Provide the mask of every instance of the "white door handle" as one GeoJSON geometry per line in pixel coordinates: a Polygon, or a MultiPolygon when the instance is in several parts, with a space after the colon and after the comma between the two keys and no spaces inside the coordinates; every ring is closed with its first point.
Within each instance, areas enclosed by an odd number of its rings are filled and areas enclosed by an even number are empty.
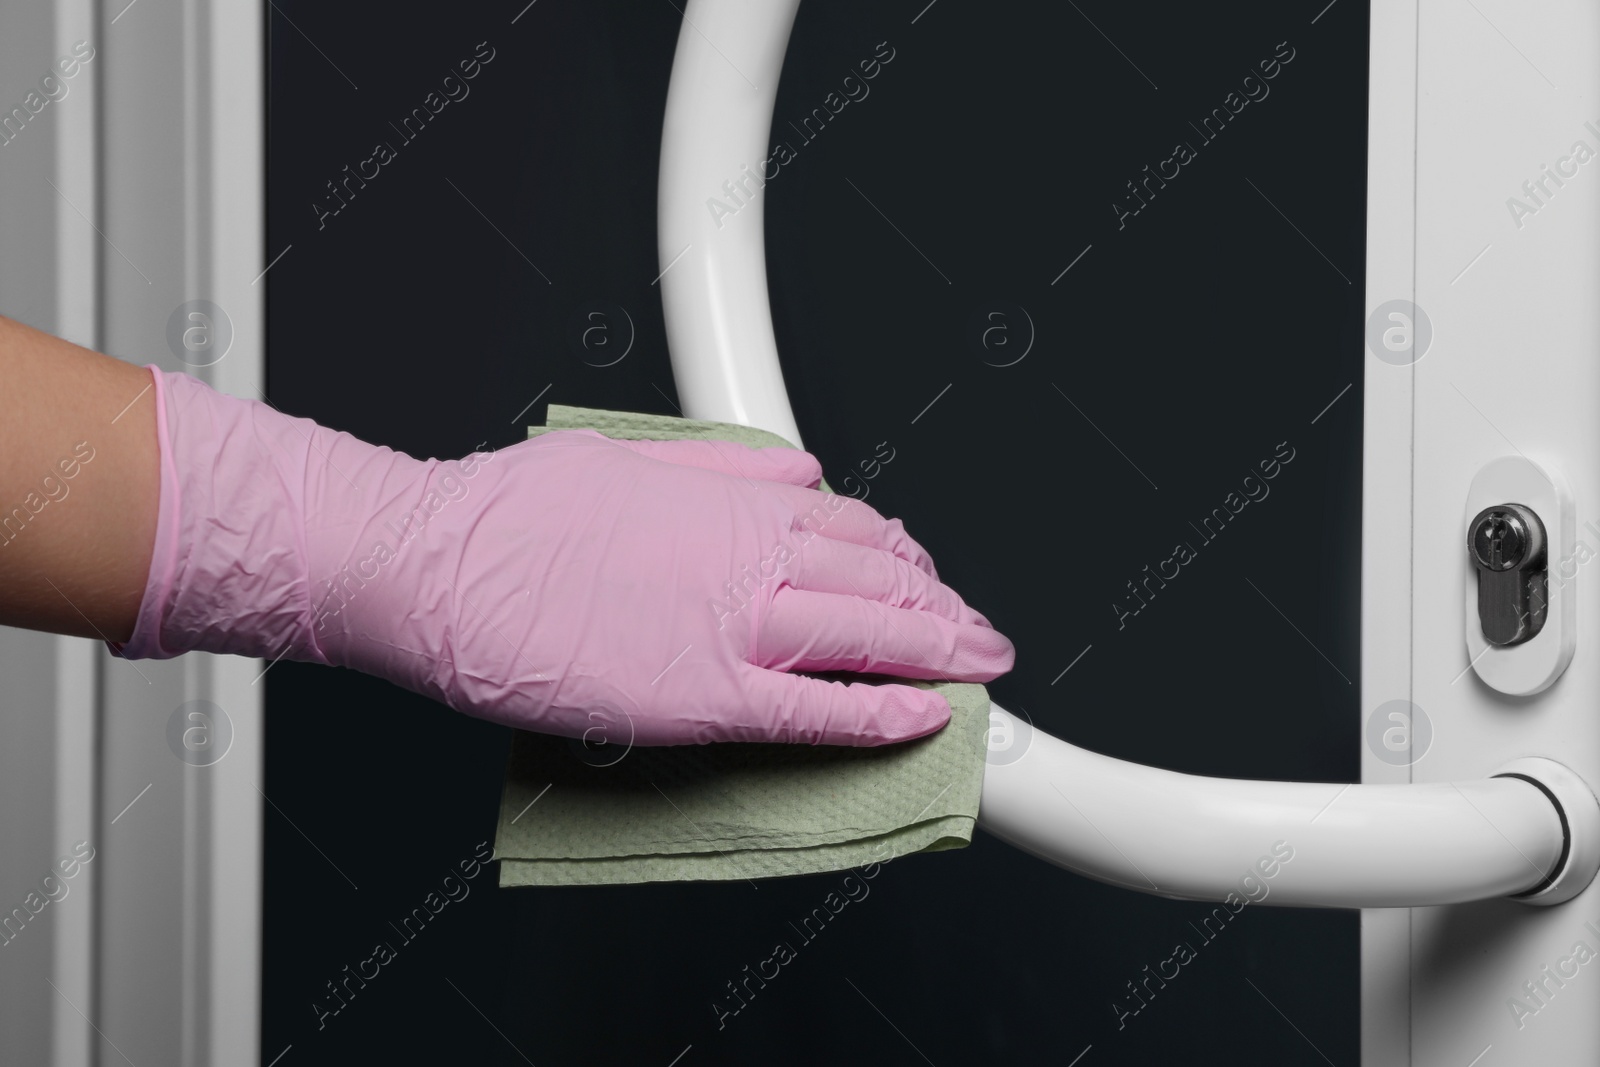
{"type": "Polygon", "coordinates": [[[1555,761],[1531,758],[1508,763],[1496,777],[1452,783],[1353,785],[1222,779],[1165,771],[1089,752],[1031,729],[996,705],[991,714],[1028,749],[1020,759],[986,768],[979,823],[990,832],[1029,853],[1098,880],[1167,897],[1221,901],[1230,893],[1263,903],[1291,906],[1415,907],[1515,895],[1531,903],[1558,903],[1586,887],[1600,865],[1600,804],[1577,776],[1555,761]]]}
{"type": "MultiPolygon", "coordinates": [[[[1600,866],[1600,804],[1580,778],[1552,760],[1520,760],[1484,780],[1406,785],[1348,785],[1229,780],[1181,774],[1110,759],[1035,731],[1022,759],[987,767],[979,820],[984,829],[1026,851],[1097,880],[1170,897],[1224,901],[1229,893],[1258,896],[1272,904],[1343,907],[1427,906],[1514,895],[1534,903],[1558,903],[1584,889],[1600,866]]],[[[767,293],[762,185],[782,172],[769,141],[777,85],[798,0],[689,0],[677,45],[664,122],[658,204],[662,296],[675,379],[686,416],[763,427],[801,446],[778,359],[767,293]]],[[[1016,731],[1028,728],[996,706],[999,725],[1016,731]]]]}

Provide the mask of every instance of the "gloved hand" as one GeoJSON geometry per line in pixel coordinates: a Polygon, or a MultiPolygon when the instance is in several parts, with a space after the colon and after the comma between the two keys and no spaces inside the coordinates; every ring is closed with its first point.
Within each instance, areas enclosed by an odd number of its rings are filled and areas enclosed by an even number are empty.
{"type": "Polygon", "coordinates": [[[645,745],[754,739],[868,746],[931,734],[950,717],[942,696],[905,685],[833,682],[784,673],[789,670],[883,672],[912,678],[986,682],[1012,668],[1014,646],[938,579],[929,556],[901,527],[860,501],[818,492],[820,465],[806,452],[711,441],[617,442],[590,431],[563,431],[457,461],[423,461],[210,389],[195,378],[154,368],[162,486],[154,552],[134,634],[114,651],[127,658],[163,658],[194,649],[340,665],[371,673],[472,715],[525,729],[645,745]]]}

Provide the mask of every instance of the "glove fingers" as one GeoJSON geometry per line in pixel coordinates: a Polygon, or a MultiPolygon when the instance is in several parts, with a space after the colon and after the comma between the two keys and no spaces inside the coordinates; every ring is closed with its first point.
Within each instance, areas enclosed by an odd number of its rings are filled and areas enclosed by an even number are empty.
{"type": "Polygon", "coordinates": [[[703,439],[674,440],[668,441],[607,439],[620,446],[647,457],[684,466],[696,467],[754,480],[785,483],[796,487],[811,488],[819,484],[822,469],[815,457],[804,451],[778,446],[757,448],[738,442],[703,439]]]}
{"type": "Polygon", "coordinates": [[[936,692],[895,684],[842,683],[747,667],[742,686],[751,702],[745,716],[754,711],[757,722],[729,728],[730,740],[789,742],[865,747],[911,739],[933,733],[949,722],[950,704],[936,692]]]}
{"type": "Polygon", "coordinates": [[[953,622],[927,611],[903,609],[853,595],[846,596],[780,587],[764,617],[756,638],[755,665],[775,670],[842,671],[891,674],[911,678],[975,682],[990,681],[1013,668],[1015,651],[1009,639],[988,627],[953,622]]]}
{"type": "Polygon", "coordinates": [[[906,533],[902,520],[886,518],[862,501],[816,490],[791,486],[783,490],[786,499],[796,512],[795,532],[809,531],[835,540],[886,551],[923,571],[930,577],[937,579],[937,573],[929,553],[906,533]]]}
{"type": "Polygon", "coordinates": [[[972,608],[952,589],[909,562],[883,550],[815,536],[801,545],[789,567],[792,588],[866,598],[898,608],[927,611],[952,622],[991,627],[989,620],[972,608]]]}

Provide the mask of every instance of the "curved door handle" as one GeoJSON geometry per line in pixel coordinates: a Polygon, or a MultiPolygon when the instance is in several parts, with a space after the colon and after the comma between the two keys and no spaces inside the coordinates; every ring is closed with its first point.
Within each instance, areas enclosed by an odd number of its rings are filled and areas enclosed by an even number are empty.
{"type": "MultiPolygon", "coordinates": [[[[1521,760],[1480,781],[1402,785],[1344,785],[1230,780],[1179,774],[1108,758],[1034,731],[1029,751],[1015,763],[987,768],[979,820],[987,831],[1040,858],[1101,881],[1170,897],[1224,901],[1233,892],[1280,905],[1351,907],[1427,906],[1509,895],[1541,904],[1569,899],[1589,883],[1600,863],[1600,804],[1580,779],[1552,760],[1521,760]]],[[[779,365],[767,291],[762,194],[777,85],[798,0],[689,0],[676,50],[663,128],[658,206],[660,281],[674,375],[686,416],[761,427],[801,445],[779,365]]],[[[1022,726],[995,706],[1002,727],[1022,726]]]]}
{"type": "Polygon", "coordinates": [[[1212,778],[1161,770],[1096,754],[1028,728],[995,704],[991,715],[1029,747],[1019,760],[986,769],[979,820],[984,829],[1025,851],[1099,881],[1179,899],[1224,900],[1229,894],[1278,906],[1418,907],[1505,896],[1543,904],[1563,902],[1585,888],[1600,866],[1600,804],[1578,776],[1552,760],[1516,760],[1489,778],[1459,782],[1383,785],[1303,783],[1212,778]]]}

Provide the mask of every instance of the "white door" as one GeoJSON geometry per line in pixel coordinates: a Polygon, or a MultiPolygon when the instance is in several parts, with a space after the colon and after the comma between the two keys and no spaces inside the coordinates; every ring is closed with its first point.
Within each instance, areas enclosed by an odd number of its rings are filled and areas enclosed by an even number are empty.
{"type": "MultiPolygon", "coordinates": [[[[1369,715],[1395,699],[1415,705],[1409,759],[1388,762],[1366,752],[1363,780],[1425,782],[1475,777],[1516,756],[1560,759],[1591,784],[1600,779],[1600,668],[1594,655],[1597,587],[1587,563],[1600,547],[1600,358],[1600,248],[1600,168],[1590,165],[1600,151],[1600,69],[1592,43],[1600,37],[1600,11],[1590,4],[1420,3],[1375,3],[1372,14],[1367,304],[1370,313],[1366,401],[1363,650],[1364,708],[1369,715]],[[1508,649],[1488,648],[1474,633],[1478,577],[1464,543],[1469,516],[1512,491],[1543,497],[1541,518],[1551,535],[1549,633],[1508,649]],[[1530,470],[1532,464],[1567,486],[1568,502],[1530,470]]],[[[1369,1067],[1597,1062],[1600,1057],[1600,987],[1591,964],[1600,948],[1600,910],[1594,885],[1566,905],[1535,909],[1501,900],[1432,909],[1369,911],[1363,915],[1363,1060],[1369,1067]]]]}

